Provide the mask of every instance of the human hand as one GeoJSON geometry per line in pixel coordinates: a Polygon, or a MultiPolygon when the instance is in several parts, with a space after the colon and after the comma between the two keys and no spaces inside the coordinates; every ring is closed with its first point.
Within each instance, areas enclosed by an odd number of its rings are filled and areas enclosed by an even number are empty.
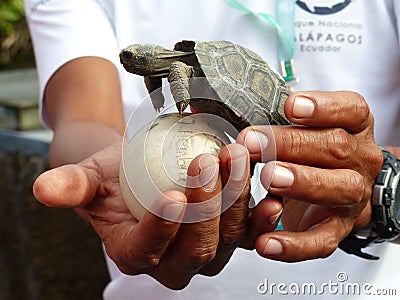
{"type": "Polygon", "coordinates": [[[49,171],[41,175],[34,184],[34,194],[39,201],[49,206],[56,207],[79,208],[88,214],[89,220],[103,242],[108,255],[124,273],[132,275],[145,273],[150,275],[167,287],[177,289],[184,288],[195,274],[215,275],[220,272],[231,256],[234,250],[246,235],[249,216],[248,207],[249,195],[249,154],[242,145],[229,145],[222,150],[218,158],[210,155],[203,155],[194,159],[189,168],[188,175],[201,179],[205,183],[204,187],[187,189],[186,194],[176,191],[168,191],[157,200],[152,210],[171,219],[180,220],[184,215],[186,202],[199,202],[215,197],[211,204],[203,207],[201,213],[213,216],[207,220],[196,223],[183,223],[168,221],[148,211],[140,222],[134,218],[127,208],[122,198],[119,185],[119,169],[121,158],[121,145],[117,144],[97,153],[79,164],[63,166],[49,171]],[[238,198],[229,209],[220,214],[221,205],[233,197],[238,198]],[[203,177],[201,169],[208,178],[203,177]],[[222,192],[222,186],[228,186],[222,192]],[[235,174],[230,173],[235,170],[235,174]]]}
{"type": "Polygon", "coordinates": [[[300,92],[290,95],[285,104],[285,113],[289,120],[295,124],[304,126],[276,126],[272,128],[273,138],[265,125],[245,129],[241,134],[238,142],[246,145],[250,153],[251,160],[262,161],[262,156],[274,146],[270,142],[275,138],[277,162],[267,162],[261,173],[261,181],[269,192],[284,197],[282,220],[285,230],[266,233],[257,238],[255,246],[260,255],[267,258],[284,261],[298,261],[329,256],[337,248],[340,241],[352,231],[366,226],[371,221],[371,209],[370,200],[374,179],[382,167],[383,159],[381,151],[374,141],[374,119],[364,99],[356,93],[344,91],[336,92],[300,92]]]}

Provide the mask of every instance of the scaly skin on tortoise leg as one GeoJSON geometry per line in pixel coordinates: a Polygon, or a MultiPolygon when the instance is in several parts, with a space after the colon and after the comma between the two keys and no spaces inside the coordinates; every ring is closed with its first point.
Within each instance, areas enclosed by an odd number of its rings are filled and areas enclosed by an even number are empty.
{"type": "Polygon", "coordinates": [[[193,67],[189,66],[184,63],[179,61],[176,61],[171,64],[168,79],[169,83],[170,81],[170,86],[171,92],[175,101],[180,114],[182,114],[187,107],[190,101],[189,84],[189,80],[193,75],[193,67]]]}
{"type": "Polygon", "coordinates": [[[145,76],[144,79],[145,85],[149,93],[154,109],[158,112],[160,112],[161,108],[163,108],[164,102],[164,95],[163,97],[161,86],[162,88],[162,78],[158,76],[145,76]]]}

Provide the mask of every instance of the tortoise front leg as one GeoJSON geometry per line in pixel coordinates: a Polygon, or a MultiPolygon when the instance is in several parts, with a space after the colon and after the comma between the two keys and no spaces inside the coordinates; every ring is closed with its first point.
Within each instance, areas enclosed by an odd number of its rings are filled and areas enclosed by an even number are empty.
{"type": "Polygon", "coordinates": [[[160,112],[160,109],[163,108],[164,102],[164,97],[162,93],[162,78],[158,76],[145,76],[144,79],[145,85],[149,93],[154,109],[158,112],[160,112]]]}
{"type": "Polygon", "coordinates": [[[189,66],[184,63],[179,61],[176,61],[171,64],[168,79],[170,83],[170,89],[173,97],[176,103],[177,108],[180,114],[182,114],[188,105],[190,101],[189,84],[189,80],[193,75],[193,67],[189,66]]]}

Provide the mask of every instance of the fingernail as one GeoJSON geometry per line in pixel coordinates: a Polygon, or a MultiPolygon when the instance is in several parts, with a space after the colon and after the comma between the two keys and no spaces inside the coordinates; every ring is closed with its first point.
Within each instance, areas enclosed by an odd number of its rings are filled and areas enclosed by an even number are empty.
{"type": "Polygon", "coordinates": [[[275,225],[279,219],[283,211],[283,209],[281,209],[278,213],[269,217],[268,220],[271,225],[275,225]]]}
{"type": "Polygon", "coordinates": [[[294,99],[293,112],[293,117],[301,119],[302,118],[309,118],[313,115],[315,108],[314,102],[310,99],[302,96],[299,96],[294,99]]]}
{"type": "Polygon", "coordinates": [[[248,149],[250,153],[260,153],[267,149],[269,142],[269,141],[268,137],[260,132],[252,130],[251,130],[246,133],[246,134],[244,138],[245,145],[247,149],[248,149]]]}
{"type": "Polygon", "coordinates": [[[162,213],[162,217],[167,220],[172,221],[178,221],[181,215],[184,208],[184,204],[182,203],[173,203],[175,204],[170,204],[163,207],[162,213]]]}
{"type": "Polygon", "coordinates": [[[282,244],[277,240],[272,238],[270,238],[267,242],[264,249],[263,254],[268,255],[277,255],[282,254],[283,250],[282,244]]]}
{"type": "Polygon", "coordinates": [[[294,182],[294,174],[288,169],[284,167],[277,165],[276,164],[274,171],[272,180],[270,186],[274,188],[286,188],[291,186],[294,182]]]}
{"type": "Polygon", "coordinates": [[[218,182],[219,172],[218,163],[215,158],[211,155],[204,155],[200,158],[199,162],[200,168],[199,180],[202,186],[203,190],[208,191],[213,191],[216,187],[218,182]]]}

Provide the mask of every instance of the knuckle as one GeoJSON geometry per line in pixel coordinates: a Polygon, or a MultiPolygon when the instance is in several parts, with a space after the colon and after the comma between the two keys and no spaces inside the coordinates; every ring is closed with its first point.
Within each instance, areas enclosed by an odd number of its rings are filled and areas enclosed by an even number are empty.
{"type": "Polygon", "coordinates": [[[124,259],[119,260],[115,261],[117,265],[121,272],[127,275],[135,275],[137,274],[139,270],[143,270],[154,267],[158,266],[160,262],[160,258],[158,257],[146,257],[148,258],[143,258],[139,260],[134,259],[131,261],[124,259]]]}
{"type": "Polygon", "coordinates": [[[233,247],[237,246],[245,237],[246,233],[246,228],[243,226],[238,225],[237,227],[231,226],[229,230],[229,231],[222,230],[220,234],[220,242],[222,246],[230,248],[233,247]]]}
{"type": "Polygon", "coordinates": [[[249,220],[249,209],[248,205],[249,201],[247,197],[244,202],[240,200],[232,205],[229,209],[229,211],[224,212],[220,220],[219,241],[221,246],[230,248],[235,247],[246,238],[247,231],[249,220]]]}
{"type": "Polygon", "coordinates": [[[160,257],[157,255],[133,254],[125,255],[121,255],[121,253],[116,254],[117,250],[113,252],[108,252],[110,257],[115,263],[121,272],[128,275],[136,275],[139,271],[158,266],[160,262],[160,257]]]}
{"type": "Polygon", "coordinates": [[[370,110],[369,106],[363,96],[357,93],[354,93],[354,95],[353,99],[355,99],[355,116],[357,116],[359,123],[364,125],[369,122],[370,116],[370,110]]]}
{"type": "Polygon", "coordinates": [[[142,264],[148,268],[154,267],[159,265],[160,261],[160,257],[157,255],[152,255],[148,256],[144,256],[141,261],[142,264]]]}
{"type": "Polygon", "coordinates": [[[365,180],[364,179],[362,175],[355,171],[354,171],[348,176],[346,186],[348,187],[345,191],[349,191],[348,198],[349,202],[353,204],[361,201],[365,192],[366,188],[365,180]]]}
{"type": "Polygon", "coordinates": [[[304,247],[304,252],[306,256],[305,258],[307,259],[324,258],[328,257],[338,248],[338,244],[339,240],[338,233],[336,230],[329,230],[331,231],[326,231],[322,234],[318,234],[312,239],[305,243],[304,247]]]}
{"type": "Polygon", "coordinates": [[[306,239],[292,239],[285,239],[286,244],[285,248],[290,249],[296,249],[296,255],[290,255],[290,258],[285,261],[291,262],[295,262],[312,259],[323,258],[329,257],[336,250],[338,246],[338,240],[335,233],[331,234],[326,233],[323,235],[318,235],[313,238],[310,237],[306,239]]]}
{"type": "Polygon", "coordinates": [[[250,185],[245,176],[245,182],[243,179],[239,180],[235,180],[234,178],[230,178],[223,191],[223,201],[226,203],[232,203],[240,201],[241,202],[245,202],[249,196],[250,194],[250,185]]]}
{"type": "Polygon", "coordinates": [[[286,146],[284,148],[286,152],[287,152],[291,155],[296,156],[301,154],[300,150],[302,147],[303,142],[304,138],[302,132],[286,131],[284,131],[281,139],[283,143],[282,144],[286,146]]]}
{"type": "Polygon", "coordinates": [[[341,128],[335,128],[328,131],[329,133],[327,137],[327,143],[331,145],[330,147],[327,147],[330,154],[332,156],[337,160],[343,160],[347,161],[351,158],[354,152],[354,148],[352,143],[350,134],[345,130],[341,128]]]}
{"type": "Polygon", "coordinates": [[[372,168],[372,177],[374,178],[377,176],[381,169],[383,165],[384,160],[382,152],[380,148],[376,145],[376,147],[372,148],[370,153],[371,153],[368,158],[369,164],[372,168]]]}
{"type": "Polygon", "coordinates": [[[94,157],[89,157],[88,159],[81,163],[85,168],[90,169],[100,182],[101,181],[108,179],[104,176],[103,168],[101,166],[99,161],[94,157]]]}
{"type": "Polygon", "coordinates": [[[194,208],[191,212],[192,215],[200,220],[209,220],[215,218],[220,213],[221,209],[221,202],[219,198],[215,197],[210,199],[195,204],[197,205],[192,207],[194,208]]]}
{"type": "MultiPolygon", "coordinates": [[[[307,182],[307,186],[308,186],[307,190],[302,191],[303,195],[308,198],[313,197],[314,200],[321,197],[321,191],[330,190],[334,187],[333,184],[334,184],[333,180],[328,177],[322,172],[321,172],[315,171],[317,172],[311,172],[308,174],[304,174],[304,179],[298,181],[301,182],[307,182]]],[[[325,196],[324,199],[326,198],[325,196]]]]}
{"type": "Polygon", "coordinates": [[[193,249],[191,253],[189,255],[182,257],[183,265],[184,265],[190,269],[197,269],[201,267],[209,262],[213,260],[216,254],[216,247],[200,247],[202,248],[197,248],[193,249]]]}
{"type": "Polygon", "coordinates": [[[381,169],[383,164],[383,155],[381,149],[376,145],[374,141],[370,142],[367,142],[357,149],[358,153],[355,155],[356,159],[354,169],[364,176],[364,178],[370,185],[374,181],[381,169]]]}

